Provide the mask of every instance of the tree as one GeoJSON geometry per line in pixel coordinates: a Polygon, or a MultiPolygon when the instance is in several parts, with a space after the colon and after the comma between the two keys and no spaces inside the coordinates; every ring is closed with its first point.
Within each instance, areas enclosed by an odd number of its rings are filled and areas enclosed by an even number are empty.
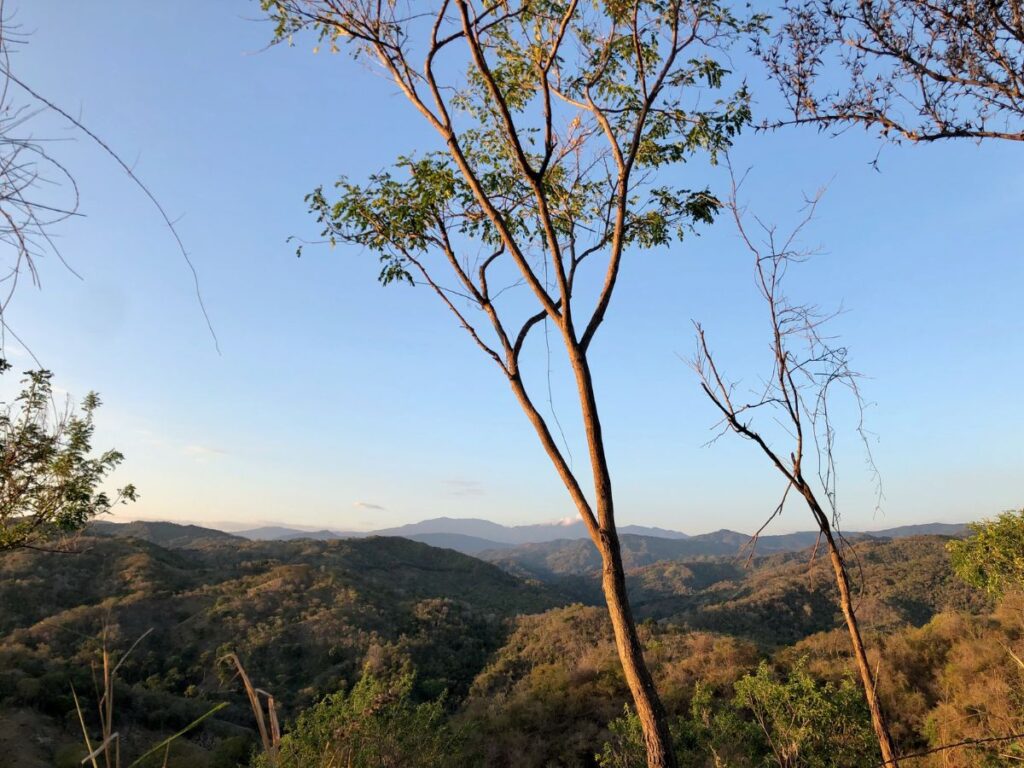
{"type": "Polygon", "coordinates": [[[1016,0],[786,0],[783,5],[786,20],[771,39],[756,46],[787,101],[793,123],[811,123],[823,128],[841,128],[857,125],[876,129],[890,141],[932,142],[951,138],[1024,140],[1024,4],[1016,0]]]}
{"type": "Polygon", "coordinates": [[[806,217],[789,236],[780,236],[773,227],[764,226],[764,244],[747,235],[735,181],[728,205],[746,247],[754,257],[755,281],[768,310],[772,368],[751,403],[737,399],[734,385],[727,382],[716,363],[700,323],[696,324],[698,348],[693,365],[705,392],[722,416],[723,432],[730,431],[753,442],[787,481],[780,502],[751,543],[783,509],[790,491],[795,491],[806,503],[827,548],[859,674],[885,765],[897,765],[895,750],[882,709],[853,604],[836,503],[836,471],[833,451],[836,433],[829,413],[833,391],[844,387],[853,394],[858,409],[862,411],[856,372],[850,368],[847,348],[832,346],[820,329],[827,319],[810,306],[791,303],[781,285],[788,268],[808,255],[794,250],[794,241],[813,216],[818,197],[809,202],[806,217]],[[783,425],[782,436],[775,442],[754,419],[770,414],[783,425]],[[811,445],[817,461],[818,479],[805,473],[804,461],[811,445]],[[818,487],[826,500],[819,500],[818,487]],[[789,442],[783,449],[777,441],[789,442]]]}
{"type": "MultiPolygon", "coordinates": [[[[706,685],[698,683],[691,701],[689,717],[680,717],[672,725],[681,762],[694,768],[736,766],[777,766],[781,768],[860,768],[877,765],[878,757],[863,700],[853,679],[845,678],[835,683],[818,681],[809,672],[806,658],[800,657],[783,678],[779,678],[766,661],[762,661],[754,673],[744,675],[734,683],[732,700],[715,697],[706,685]]],[[[624,715],[609,724],[610,737],[596,758],[600,768],[640,768],[643,763],[638,720],[627,705],[624,715]]]]}
{"type": "MultiPolygon", "coordinates": [[[[27,372],[22,392],[11,403],[0,403],[0,552],[17,548],[54,549],[60,537],[78,531],[96,516],[109,512],[116,504],[136,500],[135,486],[126,485],[111,496],[99,488],[107,477],[124,459],[117,450],[108,450],[97,456],[91,455],[95,412],[100,406],[99,396],[91,392],[84,398],[79,414],[67,408],[59,412],[54,405],[50,371],[40,370],[27,372]]],[[[0,371],[9,369],[9,363],[0,360],[0,371]]]]}
{"type": "Polygon", "coordinates": [[[320,187],[307,198],[328,242],[357,244],[379,255],[381,283],[406,282],[429,286],[500,372],[532,425],[603,559],[602,584],[622,665],[641,722],[650,766],[675,766],[665,713],[643,656],[627,594],[615,520],[614,497],[589,355],[612,300],[623,259],[629,250],[665,245],[713,217],[721,205],[709,190],[657,186],[657,170],[705,152],[713,162],[751,118],[746,88],[722,94],[728,72],[718,59],[729,44],[761,23],[761,18],[739,19],[718,2],[669,0],[587,3],[572,0],[524,0],[481,4],[467,0],[439,0],[430,5],[370,0],[261,0],[277,26],[278,41],[310,28],[333,50],[346,41],[355,55],[375,61],[438,136],[444,150],[399,158],[394,167],[356,185],[342,176],[334,199],[320,187]],[[555,327],[573,378],[586,441],[589,477],[574,471],[530,393],[521,362],[529,334],[543,322],[555,327]],[[600,260],[596,290],[580,277],[600,260]]]}
{"type": "Polygon", "coordinates": [[[985,591],[995,597],[1001,597],[1007,590],[1016,591],[1024,587],[1024,510],[1004,512],[995,519],[969,525],[972,535],[965,539],[951,541],[947,546],[954,570],[964,581],[985,591]]]}

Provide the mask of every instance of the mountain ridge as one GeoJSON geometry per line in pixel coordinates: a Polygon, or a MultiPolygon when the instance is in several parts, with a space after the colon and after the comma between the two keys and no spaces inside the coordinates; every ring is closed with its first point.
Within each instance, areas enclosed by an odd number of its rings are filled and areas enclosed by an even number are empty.
{"type": "MultiPolygon", "coordinates": [[[[190,541],[237,539],[254,541],[345,540],[380,536],[405,538],[494,561],[512,554],[528,561],[555,550],[593,549],[582,522],[507,526],[479,518],[439,517],[400,526],[365,532],[322,530],[309,531],[281,526],[268,526],[229,533],[212,528],[167,522],[137,521],[128,523],[96,522],[91,528],[101,534],[130,535],[173,548],[188,546],[190,541]]],[[[736,555],[750,544],[751,535],[727,529],[693,535],[662,528],[625,524],[619,528],[620,537],[646,540],[645,548],[658,553],[661,560],[689,557],[736,555]]],[[[871,531],[851,531],[844,534],[849,539],[875,538],[892,539],[921,535],[961,536],[966,530],[966,523],[924,523],[871,531]]],[[[797,551],[814,545],[818,535],[816,531],[800,531],[792,533],[760,535],[756,549],[761,554],[797,551]]]]}
{"type": "MultiPolygon", "coordinates": [[[[261,540],[272,538],[283,540],[295,538],[325,538],[329,535],[339,538],[358,538],[368,536],[398,536],[415,540],[417,536],[443,534],[466,536],[506,545],[536,544],[560,540],[589,539],[589,535],[582,521],[547,523],[508,526],[481,518],[457,518],[442,516],[402,525],[362,532],[325,530],[307,531],[280,526],[274,526],[232,532],[237,536],[261,540]]],[[[618,527],[619,533],[671,540],[691,540],[704,541],[734,539],[738,544],[749,540],[750,535],[724,528],[709,533],[694,534],[653,526],[627,524],[618,527]]],[[[868,531],[851,531],[848,535],[896,538],[917,535],[960,535],[966,528],[966,523],[947,523],[929,522],[868,531]]],[[[803,542],[809,536],[817,537],[815,531],[799,531],[791,533],[770,535],[778,538],[787,536],[803,542]]]]}

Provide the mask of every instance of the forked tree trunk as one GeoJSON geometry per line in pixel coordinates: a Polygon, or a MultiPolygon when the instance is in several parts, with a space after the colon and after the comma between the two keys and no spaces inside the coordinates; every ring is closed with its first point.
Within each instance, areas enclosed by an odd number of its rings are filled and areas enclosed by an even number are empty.
{"type": "Polygon", "coordinates": [[[849,580],[845,564],[827,519],[815,500],[808,499],[819,522],[819,526],[828,546],[830,559],[840,595],[840,601],[854,653],[856,663],[869,709],[873,727],[877,737],[884,765],[888,768],[899,765],[890,733],[882,711],[873,674],[870,667],[852,601],[849,580]]]}
{"type": "Polygon", "coordinates": [[[543,446],[570,494],[602,559],[602,587],[621,665],[642,729],[649,768],[677,768],[667,716],[645,661],[628,598],[620,545],[615,526],[611,481],[588,361],[567,322],[561,329],[568,355],[577,383],[582,419],[586,435],[594,487],[595,506],[593,510],[574,473],[565,461],[543,417],[535,407],[517,371],[509,375],[509,383],[520,405],[531,422],[543,446]]]}

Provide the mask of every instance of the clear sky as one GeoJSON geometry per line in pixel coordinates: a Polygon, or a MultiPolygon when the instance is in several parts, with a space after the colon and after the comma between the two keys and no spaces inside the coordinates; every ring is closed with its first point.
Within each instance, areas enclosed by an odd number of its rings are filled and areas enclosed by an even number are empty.
{"type": "MultiPolygon", "coordinates": [[[[84,282],[50,259],[42,267],[42,289],[19,294],[8,317],[66,391],[78,396],[93,388],[103,395],[98,445],[115,445],[128,455],[117,479],[136,483],[143,497],[126,516],[219,523],[283,522],[340,529],[381,527],[439,515],[484,517],[503,523],[537,523],[573,514],[566,495],[501,378],[425,289],[377,286],[375,259],[353,249],[311,250],[299,261],[287,236],[317,234],[302,195],[342,173],[359,179],[407,151],[432,146],[428,128],[387,82],[344,56],[312,55],[312,42],[264,50],[271,32],[254,1],[176,2],[25,0],[7,4],[30,37],[12,64],[21,77],[83,120],[131,162],[174,217],[196,265],[222,350],[218,357],[196,304],[189,272],[153,208],[106,156],[53,120],[36,122],[36,135],[61,139],[58,152],[80,183],[83,216],[59,227],[59,245],[84,282]]],[[[847,310],[834,325],[861,371],[886,496],[878,514],[856,442],[848,438],[840,452],[841,508],[847,529],[972,519],[1024,504],[1024,339],[1022,229],[1024,222],[1024,148],[1007,143],[885,148],[875,171],[876,141],[858,131],[835,138],[797,129],[744,137],[734,151],[734,165],[752,170],[743,197],[769,221],[793,222],[804,194],[830,187],[806,238],[825,252],[800,270],[790,288],[794,297],[847,310]]],[[[752,445],[728,437],[707,448],[715,416],[681,357],[693,351],[691,319],[703,320],[723,361],[747,382],[762,368],[766,340],[747,255],[726,223],[671,249],[630,255],[615,302],[593,352],[621,522],[657,525],[697,533],[725,527],[749,531],[771,510],[782,487],[752,445]]],[[[555,362],[555,403],[573,441],[572,397],[555,362]]],[[[805,512],[794,505],[773,528],[779,532],[812,527],[805,512]]],[[[754,71],[758,115],[770,115],[779,105],[754,71]]],[[[723,180],[693,163],[694,185],[723,180]]]]}

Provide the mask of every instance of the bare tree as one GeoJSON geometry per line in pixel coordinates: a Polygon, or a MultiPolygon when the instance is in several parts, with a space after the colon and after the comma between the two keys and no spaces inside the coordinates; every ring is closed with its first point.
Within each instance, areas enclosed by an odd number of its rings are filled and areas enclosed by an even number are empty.
{"type": "Polygon", "coordinates": [[[18,87],[10,78],[11,46],[23,42],[0,0],[0,250],[5,254],[0,279],[0,337],[8,332],[6,310],[21,281],[26,278],[36,285],[40,284],[36,261],[45,252],[61,255],[50,235],[54,225],[74,215],[78,208],[78,190],[73,175],[47,150],[45,142],[33,138],[30,131],[32,121],[45,107],[17,99],[12,91],[18,87]]]}
{"type": "Polygon", "coordinates": [[[842,128],[857,124],[877,129],[890,141],[930,142],[950,138],[1024,140],[1024,5],[1018,0],[786,0],[783,5],[784,22],[772,38],[757,47],[787,101],[793,119],[784,122],[815,124],[823,128],[842,128]]]}
{"type": "Polygon", "coordinates": [[[334,200],[320,188],[307,198],[329,241],[361,245],[380,256],[382,280],[428,285],[504,377],[564,484],[603,561],[602,585],[624,674],[641,722],[650,766],[676,766],[665,712],[644,658],[627,594],[616,524],[612,482],[589,355],[612,300],[624,256],[631,249],[665,245],[698,223],[711,221],[720,204],[708,191],[655,186],[658,169],[706,151],[713,160],[750,118],[746,90],[720,94],[727,72],[718,59],[722,50],[759,20],[741,20],[716,2],[646,1],[603,3],[546,0],[401,2],[378,0],[263,0],[282,40],[309,27],[333,50],[347,40],[355,54],[373,62],[408,100],[440,140],[443,150],[399,159],[393,168],[360,185],[341,178],[334,200]],[[574,469],[532,396],[521,363],[530,332],[543,322],[556,329],[574,381],[588,455],[587,475],[574,469]]]}
{"type": "Polygon", "coordinates": [[[172,220],[160,201],[126,161],[103,139],[76,117],[27,83],[12,70],[11,49],[26,43],[4,0],[0,0],[0,255],[0,355],[8,334],[17,336],[7,321],[7,309],[20,284],[26,280],[37,287],[41,284],[37,262],[46,254],[56,256],[64,267],[80,277],[64,258],[53,237],[55,225],[79,214],[78,188],[74,176],[53,151],[54,141],[36,137],[32,131],[39,115],[49,113],[64,121],[79,136],[86,138],[108,156],[153,205],[172,237],[193,278],[196,299],[215,347],[219,350],[218,340],[201,294],[198,272],[172,220]]]}
{"type": "MultiPolygon", "coordinates": [[[[693,363],[704,391],[722,415],[723,433],[731,431],[754,442],[787,481],[779,504],[755,536],[751,547],[762,530],[782,511],[791,490],[801,497],[810,511],[828,551],[853,652],[885,765],[897,765],[894,746],[881,706],[855,612],[837,506],[834,449],[836,433],[829,409],[834,390],[844,388],[851,393],[862,420],[863,406],[858,387],[859,374],[850,368],[846,348],[834,346],[822,333],[822,325],[830,318],[811,306],[792,303],[783,290],[782,283],[788,268],[810,254],[794,249],[798,235],[812,217],[820,195],[808,202],[806,218],[787,236],[758,221],[765,236],[762,243],[749,236],[737,198],[736,182],[727,205],[732,213],[745,246],[754,257],[756,284],[767,308],[771,338],[771,371],[751,401],[737,399],[736,386],[725,378],[712,355],[702,325],[696,323],[697,353],[693,363]],[[759,424],[770,416],[782,425],[782,436],[767,433],[759,424]],[[804,461],[814,463],[809,472],[804,461]]],[[[857,427],[862,439],[865,435],[860,420],[857,427]]],[[[864,442],[872,468],[870,450],[864,442]]]]}

